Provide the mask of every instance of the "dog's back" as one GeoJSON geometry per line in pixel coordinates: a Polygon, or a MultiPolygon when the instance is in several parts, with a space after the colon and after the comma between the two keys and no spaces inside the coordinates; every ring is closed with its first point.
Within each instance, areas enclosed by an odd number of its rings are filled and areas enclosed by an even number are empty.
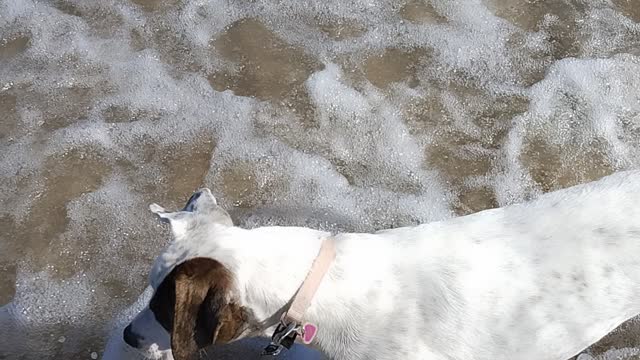
{"type": "MultiPolygon", "coordinates": [[[[344,306],[351,308],[349,324],[357,324],[358,329],[349,329],[357,340],[352,351],[379,359],[393,358],[518,359],[567,359],[605,335],[622,322],[640,312],[640,171],[617,173],[600,181],[544,195],[534,202],[486,211],[466,217],[408,228],[381,231],[375,234],[346,234],[338,236],[343,256],[335,266],[344,279],[344,287],[334,284],[344,306]]],[[[340,325],[333,331],[338,337],[340,325]]]]}

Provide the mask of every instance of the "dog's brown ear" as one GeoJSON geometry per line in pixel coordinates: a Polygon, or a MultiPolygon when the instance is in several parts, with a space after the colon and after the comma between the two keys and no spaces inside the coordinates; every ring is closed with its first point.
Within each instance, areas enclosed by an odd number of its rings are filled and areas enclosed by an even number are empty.
{"type": "Polygon", "coordinates": [[[230,307],[227,300],[231,285],[231,279],[229,274],[222,264],[214,260],[205,258],[196,258],[181,264],[175,271],[175,301],[173,321],[171,332],[171,342],[173,355],[176,360],[183,360],[190,359],[202,348],[212,344],[216,339],[221,328],[229,316],[230,307]]]}

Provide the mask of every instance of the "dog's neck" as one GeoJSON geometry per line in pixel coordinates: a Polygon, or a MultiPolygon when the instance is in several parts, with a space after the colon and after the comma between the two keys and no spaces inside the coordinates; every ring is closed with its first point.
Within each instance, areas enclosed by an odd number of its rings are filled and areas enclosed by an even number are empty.
{"type": "MultiPolygon", "coordinates": [[[[253,331],[260,331],[259,335],[254,333],[246,335],[270,336],[272,328],[279,321],[280,317],[288,308],[296,292],[303,282],[319,252],[322,243],[330,234],[325,232],[295,227],[266,227],[247,230],[235,227],[218,226],[207,237],[205,243],[195,244],[200,256],[210,257],[224,264],[233,274],[236,284],[233,296],[242,306],[249,310],[256,323],[252,324],[253,331]]],[[[304,320],[321,325],[323,319],[315,319],[315,311],[309,311],[304,320]]],[[[310,309],[318,305],[318,300],[324,296],[314,296],[310,309]]],[[[323,281],[333,281],[328,273],[323,281]]]]}
{"type": "MultiPolygon", "coordinates": [[[[267,228],[248,231],[247,243],[249,246],[239,250],[236,261],[242,264],[234,271],[236,275],[238,284],[242,289],[239,293],[243,305],[249,308],[265,330],[277,323],[281,316],[289,307],[296,293],[302,284],[319,252],[322,243],[329,234],[312,230],[297,228],[279,228],[277,232],[267,228]]],[[[319,320],[305,317],[306,321],[315,322],[319,320]]],[[[317,306],[317,297],[310,303],[317,306]]],[[[323,281],[332,281],[328,277],[323,281]]],[[[269,333],[261,335],[272,335],[269,333]]]]}

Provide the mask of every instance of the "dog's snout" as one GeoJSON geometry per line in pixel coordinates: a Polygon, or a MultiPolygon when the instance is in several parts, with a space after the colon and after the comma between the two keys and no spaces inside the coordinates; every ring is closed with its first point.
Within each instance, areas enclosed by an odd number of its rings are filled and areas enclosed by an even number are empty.
{"type": "Polygon", "coordinates": [[[132,331],[131,324],[130,324],[124,329],[123,334],[123,338],[126,343],[130,346],[136,348],[138,348],[139,342],[138,336],[132,331]]]}

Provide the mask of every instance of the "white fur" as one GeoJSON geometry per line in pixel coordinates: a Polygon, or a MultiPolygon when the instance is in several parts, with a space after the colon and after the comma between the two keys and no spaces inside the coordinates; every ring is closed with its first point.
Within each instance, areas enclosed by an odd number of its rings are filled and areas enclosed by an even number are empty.
{"type": "MultiPolygon", "coordinates": [[[[365,234],[335,234],[337,256],[307,312],[308,320],[319,325],[319,330],[314,345],[333,359],[439,359],[474,359],[565,360],[582,350],[640,311],[640,171],[619,172],[599,181],[547,194],[532,202],[482,212],[450,220],[365,234]]],[[[171,218],[175,239],[157,259],[150,276],[151,285],[156,287],[174,266],[192,257],[208,257],[218,260],[230,270],[235,279],[234,300],[251,310],[257,321],[254,332],[246,332],[243,336],[270,336],[279,312],[301,284],[327,233],[300,227],[265,227],[248,230],[235,227],[220,219],[218,206],[207,189],[199,199],[195,212],[167,216],[163,209],[154,207],[153,211],[171,218]]]]}

